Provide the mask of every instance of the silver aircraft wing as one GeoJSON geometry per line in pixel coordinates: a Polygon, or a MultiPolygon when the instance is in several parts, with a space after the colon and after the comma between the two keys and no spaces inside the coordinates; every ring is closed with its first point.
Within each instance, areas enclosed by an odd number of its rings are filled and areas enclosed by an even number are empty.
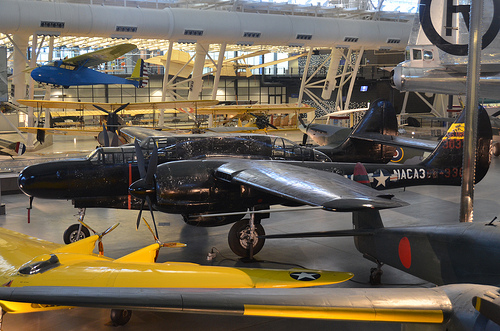
{"type": "Polygon", "coordinates": [[[230,161],[218,167],[214,175],[219,179],[234,183],[250,186],[265,192],[303,204],[315,206],[321,206],[325,209],[335,211],[351,211],[365,209],[379,209],[399,207],[407,204],[401,200],[393,199],[391,195],[385,195],[365,185],[355,182],[335,173],[302,167],[293,163],[247,160],[240,160],[236,161],[230,161]]]}

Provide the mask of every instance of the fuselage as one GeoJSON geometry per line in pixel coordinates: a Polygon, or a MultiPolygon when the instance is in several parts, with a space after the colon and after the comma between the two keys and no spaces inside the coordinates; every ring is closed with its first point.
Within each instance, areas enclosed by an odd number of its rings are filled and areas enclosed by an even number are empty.
{"type": "Polygon", "coordinates": [[[482,223],[465,223],[437,226],[422,226],[373,229],[374,235],[355,237],[356,246],[359,251],[367,256],[375,258],[379,261],[438,285],[461,283],[468,283],[490,285],[498,285],[500,281],[500,248],[498,239],[500,238],[500,228],[495,221],[491,226],[482,223]]]}
{"type": "Polygon", "coordinates": [[[36,68],[31,72],[31,76],[35,81],[48,84],[67,87],[71,86],[84,85],[111,84],[131,84],[135,86],[139,83],[136,81],[127,79],[107,74],[81,66],[61,64],[60,61],[56,61],[53,65],[46,65],[36,68]]]}

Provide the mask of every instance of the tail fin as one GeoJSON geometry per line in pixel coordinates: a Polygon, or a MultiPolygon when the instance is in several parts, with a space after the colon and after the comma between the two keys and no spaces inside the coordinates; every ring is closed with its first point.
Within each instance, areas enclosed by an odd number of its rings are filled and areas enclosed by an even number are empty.
{"type": "Polygon", "coordinates": [[[362,163],[358,162],[354,167],[353,180],[359,183],[364,184],[368,186],[370,186],[370,182],[368,174],[366,169],[362,163]]]}
{"type": "Polygon", "coordinates": [[[393,106],[388,100],[379,99],[372,103],[369,110],[365,114],[363,118],[352,131],[351,136],[355,136],[360,134],[375,133],[386,135],[397,135],[398,129],[398,124],[395,110],[393,106]]]}
{"type": "MultiPolygon", "coordinates": [[[[463,162],[463,147],[464,139],[465,113],[463,110],[461,114],[457,119],[450,127],[446,134],[433,152],[420,164],[424,166],[441,171],[453,171],[455,168],[461,170],[463,162]]],[[[492,137],[492,130],[489,116],[483,107],[479,105],[478,114],[478,128],[477,135],[476,162],[475,181],[478,182],[485,176],[489,168],[491,157],[490,148],[492,137]]]]}
{"type": "Polygon", "coordinates": [[[139,59],[136,64],[133,72],[131,76],[127,78],[136,82],[132,83],[138,88],[140,88],[145,87],[149,78],[148,76],[147,67],[146,68],[143,59],[139,59]]]}

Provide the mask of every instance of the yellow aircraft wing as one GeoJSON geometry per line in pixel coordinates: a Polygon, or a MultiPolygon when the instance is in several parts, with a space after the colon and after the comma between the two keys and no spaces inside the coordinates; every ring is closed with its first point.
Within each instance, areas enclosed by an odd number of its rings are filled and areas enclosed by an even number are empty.
{"type": "Polygon", "coordinates": [[[282,59],[270,62],[265,63],[247,68],[246,71],[246,76],[248,77],[252,76],[252,74],[251,70],[252,70],[269,66],[279,64],[279,63],[291,61],[307,55],[307,53],[303,53],[301,54],[282,59]]]}
{"type": "Polygon", "coordinates": [[[91,67],[114,60],[123,55],[137,48],[137,46],[133,44],[126,43],[102,49],[63,60],[63,63],[67,64],[71,64],[79,66],[91,67]]]}
{"type": "Polygon", "coordinates": [[[208,107],[198,108],[197,111],[198,114],[209,115],[209,114],[216,115],[239,115],[249,113],[281,114],[292,113],[305,113],[310,112],[315,110],[315,108],[306,105],[300,106],[293,104],[284,104],[262,105],[261,104],[257,105],[226,106],[208,107]]]}
{"type": "MultiPolygon", "coordinates": [[[[169,74],[174,75],[181,77],[186,78],[192,73],[193,67],[193,63],[190,62],[192,58],[189,53],[178,50],[173,49],[170,61],[169,68],[169,74]]],[[[150,58],[145,60],[146,63],[165,66],[167,55],[163,55],[150,58]]]]}
{"type": "MultiPolygon", "coordinates": [[[[32,290],[39,293],[41,288],[45,288],[46,294],[55,289],[92,287],[104,290],[114,289],[116,297],[124,288],[135,291],[147,289],[191,290],[195,289],[268,288],[294,288],[333,284],[345,281],[353,277],[351,273],[301,269],[279,270],[207,266],[191,263],[173,262],[153,263],[161,244],[155,243],[116,260],[92,253],[99,236],[94,235],[68,245],[60,245],[0,228],[0,256],[2,260],[0,267],[0,284],[11,289],[32,290]]],[[[0,304],[8,312],[26,312],[43,308],[39,306],[11,304],[12,300],[0,294],[0,304]]],[[[73,296],[73,299],[65,300],[64,306],[85,305],[79,296],[73,296]]],[[[34,294],[27,302],[39,302],[34,294]]],[[[125,305],[136,305],[133,300],[125,305]]],[[[99,296],[102,291],[98,290],[94,295],[99,296]]]]}
{"type": "Polygon", "coordinates": [[[338,320],[436,324],[449,328],[465,320],[472,324],[488,321],[472,307],[472,298],[497,293],[499,287],[484,285],[459,284],[430,288],[345,288],[333,287],[289,289],[295,287],[306,287],[323,284],[332,284],[349,279],[353,274],[300,269],[288,270],[254,269],[208,266],[178,262],[152,263],[160,244],[153,244],[116,260],[93,254],[92,250],[99,236],[93,236],[66,246],[56,244],[0,228],[0,254],[2,261],[0,265],[0,304],[5,312],[16,313],[37,311],[74,306],[184,312],[235,315],[338,320]]]}
{"type": "MultiPolygon", "coordinates": [[[[89,111],[98,111],[98,115],[103,115],[103,112],[97,110],[94,106],[95,105],[109,111],[113,111],[124,105],[126,103],[106,103],[84,102],[58,101],[37,100],[19,99],[16,102],[29,107],[40,108],[63,109],[72,109],[80,111],[82,110],[89,111]]],[[[130,111],[148,111],[162,109],[191,108],[212,106],[218,104],[218,100],[191,100],[187,101],[175,101],[153,102],[147,102],[131,103],[121,112],[128,115],[130,111]]],[[[66,112],[64,116],[68,116],[66,112]]]]}
{"type": "Polygon", "coordinates": [[[102,131],[102,128],[87,128],[89,127],[83,128],[54,128],[32,127],[18,127],[19,131],[36,134],[40,131],[45,131],[46,134],[69,135],[90,135],[94,136],[102,131]]]}

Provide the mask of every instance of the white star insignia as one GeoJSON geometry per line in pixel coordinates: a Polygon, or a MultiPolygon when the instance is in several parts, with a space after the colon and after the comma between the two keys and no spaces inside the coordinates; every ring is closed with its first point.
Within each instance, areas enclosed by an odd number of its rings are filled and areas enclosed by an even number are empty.
{"type": "Polygon", "coordinates": [[[381,185],[385,187],[386,185],[386,183],[387,179],[391,176],[384,175],[382,171],[380,171],[378,175],[379,176],[374,176],[374,178],[377,182],[376,188],[377,187],[381,185]]]}
{"type": "Polygon", "coordinates": [[[319,275],[315,273],[301,272],[299,273],[293,273],[291,274],[292,278],[293,278],[300,281],[301,280],[315,280],[317,279],[319,275]]]}

